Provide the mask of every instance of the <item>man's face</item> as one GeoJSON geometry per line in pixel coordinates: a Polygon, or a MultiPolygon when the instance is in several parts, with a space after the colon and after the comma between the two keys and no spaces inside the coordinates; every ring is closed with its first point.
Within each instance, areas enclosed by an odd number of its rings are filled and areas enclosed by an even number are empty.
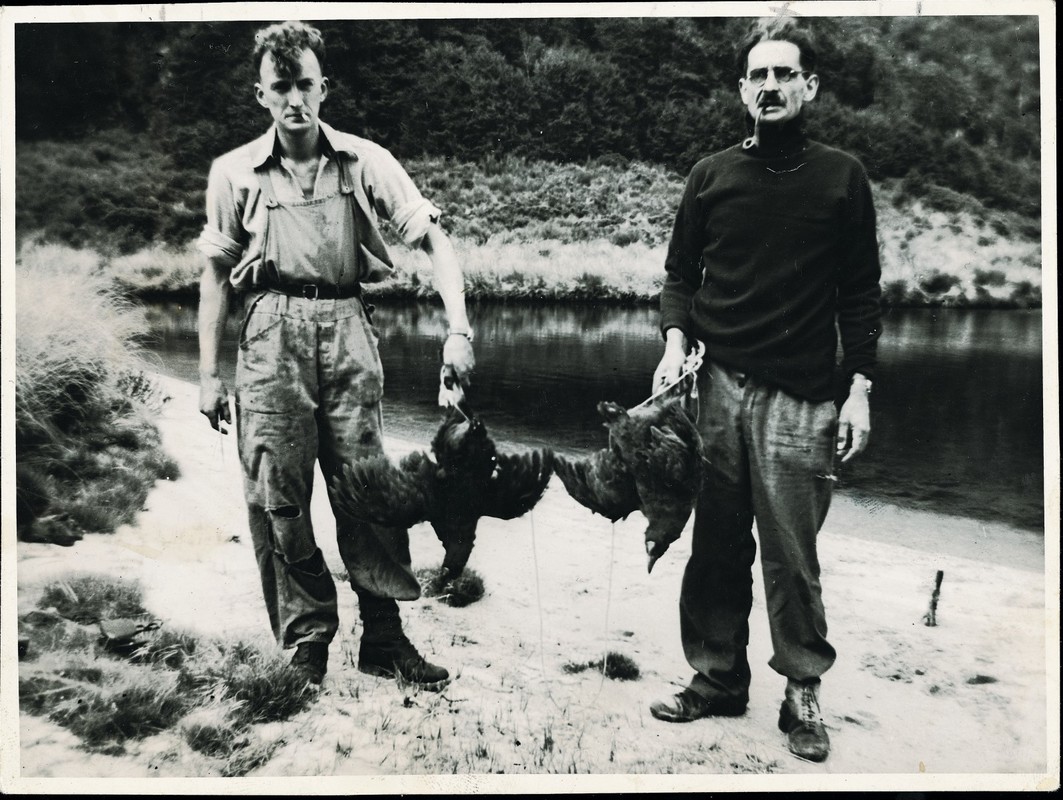
{"type": "Polygon", "coordinates": [[[804,103],[814,98],[818,88],[818,76],[801,72],[800,49],[791,42],[769,40],[758,43],[750,51],[747,60],[746,77],[740,79],[739,84],[741,98],[751,116],[756,119],[759,111],[761,123],[784,123],[797,117],[804,103]],[[779,80],[779,72],[790,72],[790,81],[779,80]],[[763,78],[763,83],[758,82],[758,78],[763,78]]]}
{"type": "Polygon", "coordinates": [[[269,110],[278,128],[294,135],[299,135],[316,129],[319,121],[318,117],[320,106],[328,91],[328,80],[323,77],[318,59],[310,49],[304,49],[292,75],[279,73],[271,53],[263,56],[259,72],[260,81],[255,84],[256,98],[261,106],[269,110]]]}

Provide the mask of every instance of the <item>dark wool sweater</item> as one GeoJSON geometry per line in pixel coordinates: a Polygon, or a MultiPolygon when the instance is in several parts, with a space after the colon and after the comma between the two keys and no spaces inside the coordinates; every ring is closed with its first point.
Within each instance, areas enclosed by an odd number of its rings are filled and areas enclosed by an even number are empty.
{"type": "Polygon", "coordinates": [[[840,151],[806,139],[795,125],[780,133],[764,126],[760,145],[745,151],[740,144],[703,159],[692,169],[680,204],[666,260],[667,275],[660,298],[662,332],[674,326],[706,344],[706,357],[769,382],[792,394],[812,400],[833,398],[838,331],[843,347],[842,369],[847,377],[857,372],[873,378],[880,319],[880,271],[874,210],[868,179],[860,161],[840,151]]]}

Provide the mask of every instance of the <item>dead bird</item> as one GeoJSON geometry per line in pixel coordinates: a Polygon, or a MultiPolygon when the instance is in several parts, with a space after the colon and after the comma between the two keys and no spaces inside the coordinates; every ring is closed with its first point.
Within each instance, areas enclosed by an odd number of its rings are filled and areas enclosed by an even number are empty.
{"type": "Polygon", "coordinates": [[[695,425],[685,410],[681,397],[670,396],[627,410],[615,403],[603,401],[597,407],[609,432],[609,445],[586,458],[571,459],[555,455],[555,470],[571,496],[583,505],[613,521],[627,517],[632,511],[641,510],[648,522],[645,537],[649,571],[680,534],[691,514],[702,484],[704,461],[702,442],[695,425]]]}
{"type": "Polygon", "coordinates": [[[519,518],[539,502],[552,475],[554,456],[550,449],[534,450],[520,454],[500,454],[479,417],[467,414],[467,403],[463,408],[449,407],[431,443],[432,455],[419,450],[403,457],[397,465],[383,455],[360,459],[343,467],[343,475],[335,477],[332,487],[342,507],[352,517],[374,525],[405,529],[425,520],[430,523],[446,551],[439,580],[440,586],[461,575],[473,548],[478,520],[484,516],[506,519],[519,518]]]}

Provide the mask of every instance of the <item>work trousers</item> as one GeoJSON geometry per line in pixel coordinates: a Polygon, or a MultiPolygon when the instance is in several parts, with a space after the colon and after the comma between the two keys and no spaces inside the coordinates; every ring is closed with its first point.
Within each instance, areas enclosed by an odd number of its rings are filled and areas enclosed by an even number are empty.
{"type": "MultiPolygon", "coordinates": [[[[346,461],[383,452],[381,399],[383,391],[383,374],[377,348],[377,338],[360,297],[337,300],[309,299],[266,291],[252,298],[240,332],[236,385],[238,443],[251,533],[272,631],[282,646],[331,641],[338,627],[337,596],[334,581],[315,539],[310,510],[315,462],[319,461],[328,485],[346,461]]],[[[358,597],[364,640],[386,641],[402,634],[396,601],[377,597],[359,586],[354,576],[362,568],[367,529],[341,512],[333,501],[339,551],[358,597]]]]}
{"type": "Polygon", "coordinates": [[[752,571],[757,545],[751,528],[756,520],[773,651],[769,665],[780,674],[799,681],[818,678],[835,662],[835,649],[828,643],[816,541],[830,504],[837,412],[834,403],[803,400],[746,374],[710,362],[699,376],[699,427],[708,461],[705,482],[696,506],[691,555],[683,577],[680,602],[681,635],[687,661],[696,671],[691,687],[708,699],[748,700],[750,669],[747,657],[752,590],[752,571]]]}

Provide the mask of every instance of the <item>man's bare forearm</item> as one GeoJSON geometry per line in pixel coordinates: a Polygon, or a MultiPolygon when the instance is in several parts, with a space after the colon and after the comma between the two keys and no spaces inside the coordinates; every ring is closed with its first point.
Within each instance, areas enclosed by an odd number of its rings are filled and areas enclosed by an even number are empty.
{"type": "Polygon", "coordinates": [[[472,345],[473,333],[468,319],[464,291],[464,278],[453,247],[447,236],[438,226],[432,224],[421,245],[432,263],[435,287],[445,306],[449,330],[445,340],[442,354],[444,364],[454,369],[460,381],[467,385],[475,365],[475,357],[472,345]]]}
{"type": "Polygon", "coordinates": [[[434,285],[441,298],[445,308],[450,330],[466,331],[470,328],[465,304],[464,279],[456,254],[449,239],[441,229],[433,224],[426,235],[422,245],[432,264],[434,276],[434,285]]]}
{"type": "Polygon", "coordinates": [[[208,258],[200,282],[200,296],[198,314],[199,370],[201,379],[219,377],[219,364],[221,347],[228,311],[230,294],[229,269],[208,258]]]}

